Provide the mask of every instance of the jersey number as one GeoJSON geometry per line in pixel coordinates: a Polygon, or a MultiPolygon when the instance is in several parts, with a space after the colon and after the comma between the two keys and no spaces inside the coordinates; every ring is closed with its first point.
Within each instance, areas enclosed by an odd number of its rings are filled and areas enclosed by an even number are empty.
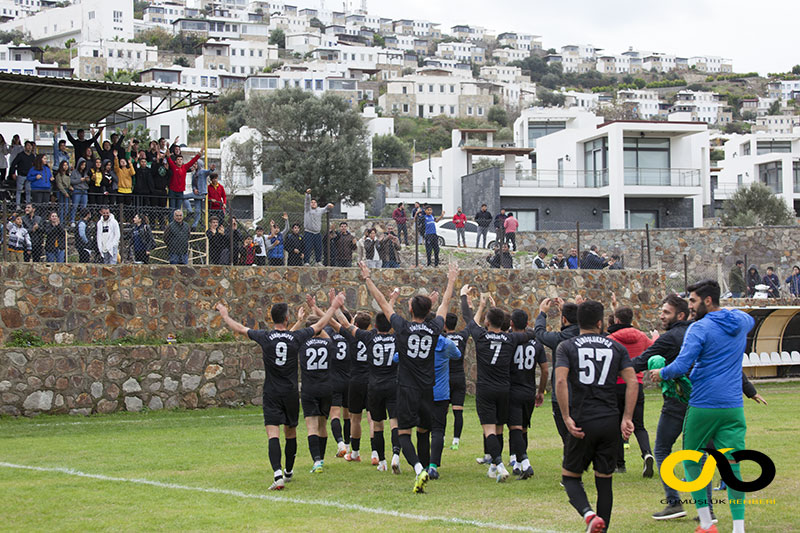
{"type": "Polygon", "coordinates": [[[275,352],[276,356],[275,363],[278,366],[284,366],[287,360],[288,350],[288,345],[284,342],[278,342],[275,346],[275,352]]]}
{"type": "Polygon", "coordinates": [[[429,336],[420,336],[416,334],[409,335],[407,353],[410,358],[416,358],[425,359],[429,356],[432,345],[432,338],[429,336]]]}
{"type": "Polygon", "coordinates": [[[345,342],[341,342],[337,343],[337,350],[336,359],[341,361],[345,359],[347,354],[347,343],[345,342]]]}
{"type": "Polygon", "coordinates": [[[305,351],[308,357],[307,364],[307,370],[326,370],[328,367],[327,357],[328,353],[326,347],[321,347],[319,348],[309,348],[305,351]]]}
{"type": "Polygon", "coordinates": [[[522,345],[517,347],[514,358],[514,362],[519,370],[530,370],[534,367],[535,359],[535,347],[529,344],[523,347],[522,345]]]}
{"type": "Polygon", "coordinates": [[[357,361],[362,362],[367,361],[367,349],[365,344],[360,340],[357,345],[357,353],[356,357],[357,361]]]}
{"type": "Polygon", "coordinates": [[[391,366],[394,352],[394,343],[390,344],[375,344],[373,347],[373,366],[382,366],[385,362],[387,366],[391,366]]]}
{"type": "Polygon", "coordinates": [[[581,383],[588,385],[596,384],[601,386],[605,384],[613,357],[613,353],[611,349],[600,348],[596,349],[592,348],[578,348],[578,354],[579,372],[578,376],[581,383]],[[596,378],[596,371],[598,362],[602,366],[600,370],[600,375],[596,378]]]}

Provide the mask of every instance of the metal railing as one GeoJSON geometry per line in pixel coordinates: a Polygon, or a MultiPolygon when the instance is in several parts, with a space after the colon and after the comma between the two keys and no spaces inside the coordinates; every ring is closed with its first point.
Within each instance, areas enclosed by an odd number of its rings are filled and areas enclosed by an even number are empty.
{"type": "Polygon", "coordinates": [[[514,140],[510,139],[501,140],[499,139],[493,139],[491,146],[486,139],[474,139],[470,138],[458,144],[461,148],[474,147],[486,147],[501,148],[516,147],[514,140]]]}
{"type": "Polygon", "coordinates": [[[625,181],[625,185],[642,186],[665,186],[688,187],[696,187],[701,185],[701,174],[699,169],[675,168],[645,168],[627,167],[624,169],[625,181]]]}
{"type": "Polygon", "coordinates": [[[398,198],[419,199],[428,198],[441,199],[441,187],[426,187],[412,187],[411,190],[398,190],[386,189],[386,198],[398,198]]]}
{"type": "Polygon", "coordinates": [[[609,186],[608,170],[591,171],[573,170],[549,170],[537,169],[535,170],[517,170],[512,178],[503,174],[502,186],[507,187],[561,188],[597,188],[609,186]]]}

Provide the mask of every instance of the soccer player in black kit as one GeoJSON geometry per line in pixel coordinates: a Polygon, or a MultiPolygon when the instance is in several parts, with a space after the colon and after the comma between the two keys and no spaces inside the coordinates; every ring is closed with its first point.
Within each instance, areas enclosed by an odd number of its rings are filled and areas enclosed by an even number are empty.
{"type": "Polygon", "coordinates": [[[510,476],[502,461],[502,445],[500,440],[504,426],[508,420],[510,377],[510,369],[514,353],[518,345],[523,344],[534,338],[533,331],[522,333],[510,333],[503,330],[506,314],[502,309],[493,306],[486,312],[485,327],[479,326],[477,322],[482,320],[487,297],[485,293],[481,295],[479,307],[474,319],[469,301],[470,285],[464,285],[461,290],[461,308],[467,329],[475,342],[477,366],[476,407],[485,438],[486,451],[493,461],[486,475],[502,483],[510,476]]]}
{"type": "Polygon", "coordinates": [[[448,284],[435,317],[430,320],[426,319],[433,303],[428,296],[418,295],[409,300],[409,307],[412,317],[411,322],[394,312],[393,308],[371,279],[369,269],[364,262],[360,262],[361,274],[371,295],[378,304],[385,316],[390,317],[390,323],[395,332],[396,348],[399,356],[398,367],[397,404],[398,431],[401,448],[406,459],[414,468],[416,475],[413,493],[423,493],[429,477],[423,465],[430,462],[430,432],[433,414],[434,352],[439,336],[444,326],[444,322],[458,273],[458,267],[451,262],[448,273],[448,284]],[[418,450],[412,445],[411,434],[416,426],[418,450]]]}
{"type": "Polygon", "coordinates": [[[638,394],[638,383],[627,350],[620,344],[601,335],[603,328],[604,308],[600,302],[588,300],[579,305],[577,316],[580,332],[578,336],[561,342],[556,350],[555,373],[556,392],[562,417],[569,434],[565,443],[562,467],[562,483],[572,505],[584,519],[587,525],[587,533],[600,533],[609,526],[613,502],[612,475],[616,466],[616,458],[620,432],[627,439],[634,430],[632,417],[638,394]],[[581,481],[582,474],[592,463],[594,468],[597,494],[596,513],[591,507],[581,481]],[[626,383],[625,407],[621,424],[615,390],[618,374],[626,383]]]}
{"type": "Polygon", "coordinates": [[[226,306],[219,302],[216,307],[226,325],[236,333],[245,334],[261,346],[265,372],[265,378],[262,395],[262,407],[266,431],[269,440],[268,445],[269,459],[274,472],[274,480],[269,490],[281,490],[292,477],[297,447],[296,434],[299,412],[298,383],[298,352],[300,345],[323,329],[338,308],[344,304],[345,298],[343,292],[333,299],[329,308],[319,320],[310,327],[294,331],[288,329],[288,306],[284,303],[273,304],[270,312],[275,330],[253,330],[230,318],[226,306]],[[281,469],[280,428],[283,424],[285,442],[286,472],[281,469]]]}
{"type": "MultiPolygon", "coordinates": [[[[527,455],[528,435],[533,409],[542,405],[549,372],[549,366],[543,345],[536,340],[531,340],[517,346],[513,357],[510,374],[509,414],[508,418],[509,436],[509,445],[512,461],[510,462],[520,481],[533,477],[533,470],[527,455]],[[536,365],[540,366],[540,378],[537,390],[536,377],[536,365]]],[[[524,333],[528,325],[528,314],[519,308],[511,312],[511,328],[514,333],[524,333]]]]}
{"type": "Polygon", "coordinates": [[[464,368],[464,356],[469,333],[466,329],[461,331],[456,331],[458,316],[453,313],[447,313],[445,320],[445,334],[456,346],[463,357],[456,359],[451,359],[449,363],[449,376],[450,398],[454,421],[454,437],[451,446],[451,450],[458,450],[463,427],[463,409],[466,392],[466,380],[464,368]]]}

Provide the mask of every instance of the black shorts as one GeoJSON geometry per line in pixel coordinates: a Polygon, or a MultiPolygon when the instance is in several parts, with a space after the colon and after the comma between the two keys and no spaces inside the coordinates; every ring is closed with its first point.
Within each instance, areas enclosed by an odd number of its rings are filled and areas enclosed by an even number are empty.
{"type": "Polygon", "coordinates": [[[444,431],[446,427],[446,420],[449,407],[451,401],[445,400],[440,401],[434,401],[433,411],[432,428],[433,431],[438,430],[444,431]]]}
{"type": "Polygon", "coordinates": [[[608,475],[613,473],[616,467],[618,449],[621,436],[618,417],[616,415],[612,417],[606,417],[576,422],[585,434],[584,438],[580,439],[568,434],[564,448],[564,455],[562,467],[568,471],[575,473],[581,473],[588,469],[589,465],[593,464],[595,472],[608,475]]]}
{"type": "Polygon", "coordinates": [[[502,425],[507,423],[508,418],[509,398],[509,391],[482,390],[478,389],[476,393],[476,407],[478,416],[481,425],[492,424],[502,425]]]}
{"type": "Polygon", "coordinates": [[[349,384],[348,397],[349,413],[361,414],[367,407],[367,399],[368,387],[367,383],[352,381],[349,384]]]}
{"type": "Polygon", "coordinates": [[[344,408],[348,408],[349,402],[349,390],[348,381],[340,381],[335,380],[331,381],[332,389],[332,398],[331,405],[344,408]]]}
{"type": "Polygon", "coordinates": [[[383,386],[369,387],[368,392],[368,396],[369,412],[373,421],[382,421],[387,419],[387,413],[389,419],[393,419],[397,417],[396,409],[397,395],[397,385],[385,385],[383,386]]]}
{"type": "Polygon", "coordinates": [[[331,404],[331,393],[329,388],[323,391],[305,390],[301,391],[301,401],[304,417],[315,416],[323,416],[327,418],[329,415],[331,404]]]}
{"type": "Polygon", "coordinates": [[[287,393],[266,393],[262,394],[262,407],[265,426],[272,425],[276,426],[281,425],[285,425],[289,427],[295,427],[298,425],[299,411],[299,398],[297,390],[287,393]]]}
{"type": "Polygon", "coordinates": [[[532,415],[535,405],[535,401],[536,395],[535,391],[526,389],[516,390],[512,388],[509,397],[508,420],[508,426],[521,426],[524,428],[529,428],[532,415]]]}
{"type": "Polygon", "coordinates": [[[433,416],[433,392],[432,388],[420,389],[413,387],[397,386],[397,411],[398,429],[410,429],[415,427],[430,430],[433,416]]]}
{"type": "Polygon", "coordinates": [[[466,393],[466,381],[464,373],[457,376],[451,376],[449,383],[450,391],[450,404],[463,407],[466,393]]]}

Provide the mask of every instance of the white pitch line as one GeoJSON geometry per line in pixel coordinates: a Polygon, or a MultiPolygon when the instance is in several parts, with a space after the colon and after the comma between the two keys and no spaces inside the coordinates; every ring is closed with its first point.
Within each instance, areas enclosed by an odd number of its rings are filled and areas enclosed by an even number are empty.
{"type": "Polygon", "coordinates": [[[184,416],[180,417],[167,417],[136,419],[127,420],[123,419],[117,420],[103,419],[92,421],[58,422],[50,423],[45,422],[41,423],[22,424],[15,426],[8,426],[21,428],[34,427],[52,427],[82,425],[96,425],[119,424],[144,423],[166,421],[198,420],[203,419],[230,419],[243,418],[257,416],[263,416],[259,413],[251,413],[253,414],[229,415],[184,416]]]}
{"type": "Polygon", "coordinates": [[[69,468],[53,467],[41,467],[4,462],[0,462],[0,467],[7,468],[52,473],[59,473],[78,477],[110,482],[130,483],[168,489],[223,495],[239,498],[262,500],[292,504],[335,508],[344,510],[361,512],[426,522],[445,522],[450,524],[513,531],[523,531],[531,533],[556,533],[551,531],[525,526],[481,521],[452,517],[429,515],[423,515],[341,502],[330,500],[312,499],[308,500],[299,498],[249,493],[226,489],[190,486],[138,478],[127,478],[87,473],[69,468]]]}

